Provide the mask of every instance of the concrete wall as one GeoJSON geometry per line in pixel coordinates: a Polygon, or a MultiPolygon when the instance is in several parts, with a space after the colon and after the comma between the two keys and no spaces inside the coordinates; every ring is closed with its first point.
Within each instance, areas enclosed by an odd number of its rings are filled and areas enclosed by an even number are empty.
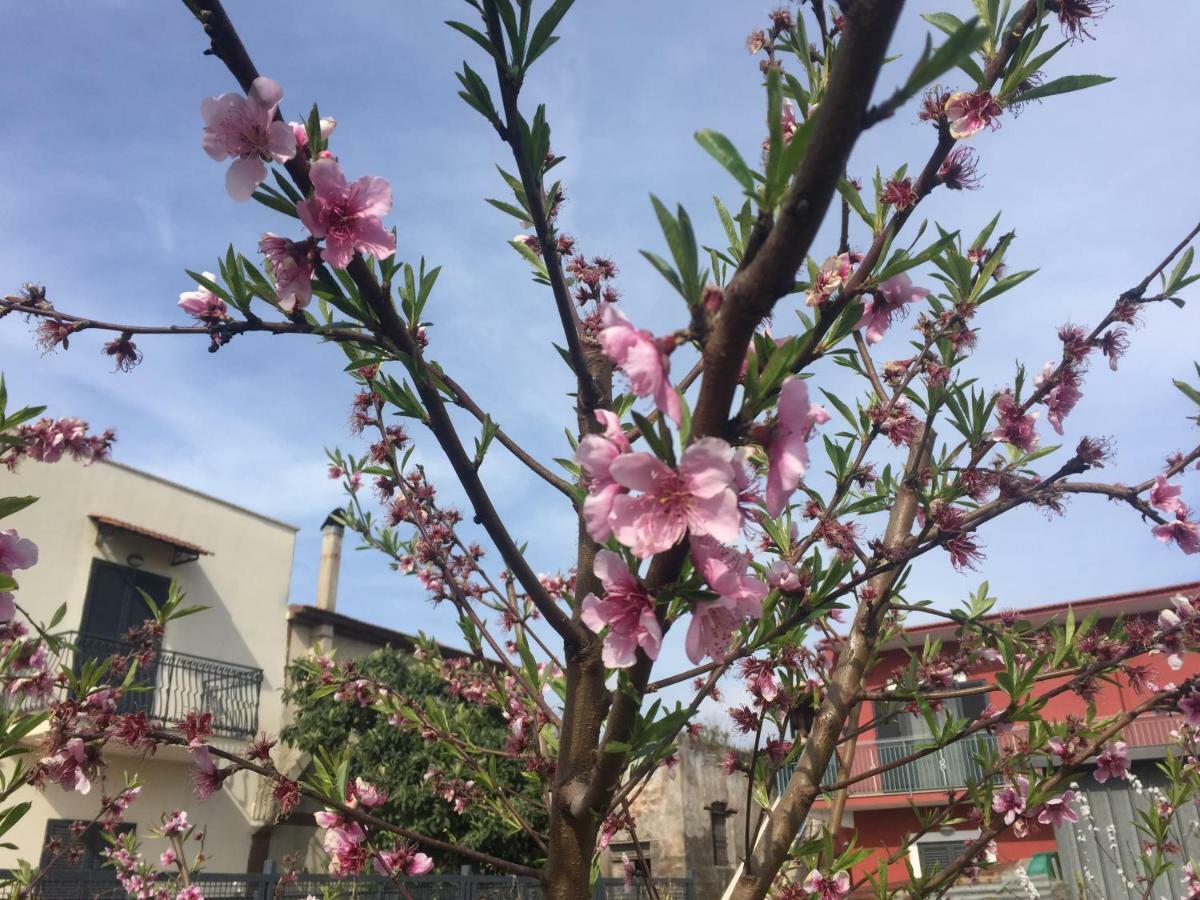
{"type": "MultiPolygon", "coordinates": [[[[685,736],[678,744],[679,763],[673,774],[661,766],[631,806],[638,839],[650,861],[652,874],[658,877],[684,877],[691,874],[695,880],[697,898],[719,897],[743,855],[747,791],[747,776],[740,772],[727,776],[720,766],[724,748],[710,747],[685,736]],[[723,802],[733,814],[723,819],[729,866],[715,866],[713,851],[713,822],[709,807],[715,802],[723,802]]],[[[621,845],[631,843],[632,838],[623,831],[613,838],[613,849],[604,856],[601,871],[607,875],[620,876],[622,872],[621,845]]],[[[635,853],[630,849],[629,858],[635,859],[635,853]]]]}
{"type": "MultiPolygon", "coordinates": [[[[276,735],[282,725],[283,707],[281,699],[287,644],[286,612],[296,528],[119,464],[104,462],[88,467],[65,460],[53,465],[23,464],[15,473],[0,469],[0,495],[36,495],[40,501],[3,521],[4,528],[14,528],[39,546],[39,565],[20,574],[19,602],[36,617],[47,618],[63,602],[68,607],[60,628],[74,631],[80,624],[92,560],[98,558],[125,565],[131,553],[143,557],[142,570],[175,579],[186,593],[188,602],[208,606],[207,610],[168,625],[163,648],[262,669],[264,676],[259,701],[259,729],[276,735]],[[192,562],[172,567],[172,549],[152,539],[119,531],[98,545],[97,527],[88,514],[104,515],[198,545],[212,552],[192,562]]],[[[128,815],[142,833],[155,825],[161,812],[186,807],[193,821],[209,821],[211,871],[243,869],[251,828],[241,804],[252,804],[257,789],[240,779],[202,805],[191,795],[188,760],[166,761],[162,752],[152,761],[116,757],[110,763],[108,777],[115,790],[120,788],[122,770],[140,772],[146,788],[128,815]]],[[[52,787],[34,799],[34,808],[7,838],[18,844],[18,851],[0,850],[0,867],[10,866],[19,856],[36,861],[40,854],[46,818],[93,817],[99,802],[96,792],[83,798],[52,787]]]]}

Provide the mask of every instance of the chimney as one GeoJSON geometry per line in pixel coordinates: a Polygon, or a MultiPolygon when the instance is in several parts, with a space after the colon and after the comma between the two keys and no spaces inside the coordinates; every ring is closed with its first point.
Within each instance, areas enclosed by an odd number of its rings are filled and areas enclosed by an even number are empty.
{"type": "Polygon", "coordinates": [[[328,516],[322,527],[322,536],[321,553],[316,594],[316,608],[335,611],[336,602],[344,526],[335,518],[341,510],[338,510],[328,516]]]}

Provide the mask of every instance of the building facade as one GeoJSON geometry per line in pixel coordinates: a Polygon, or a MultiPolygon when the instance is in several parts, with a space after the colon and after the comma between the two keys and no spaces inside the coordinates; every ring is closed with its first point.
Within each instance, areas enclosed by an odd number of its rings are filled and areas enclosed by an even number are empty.
{"type": "MultiPolygon", "coordinates": [[[[186,594],[188,603],[206,606],[204,612],[168,623],[154,666],[140,674],[143,691],[125,694],[123,712],[145,710],[152,721],[169,728],[191,710],[212,710],[215,744],[239,750],[258,732],[279,733],[285,711],[280,696],[287,655],[287,610],[296,530],[290,525],[108,460],[87,466],[65,460],[53,466],[26,464],[13,473],[0,469],[0,495],[34,495],[41,499],[3,522],[39,545],[39,564],[22,573],[19,601],[35,619],[48,620],[61,603],[67,610],[59,627],[75,631],[65,664],[76,666],[120,651],[122,634],[150,616],[141,591],[160,601],[174,580],[186,594]]],[[[238,774],[205,803],[198,803],[191,791],[192,759],[181,747],[163,747],[146,759],[111,743],[104,780],[85,796],[53,786],[28,795],[34,806],[6,837],[17,849],[0,849],[0,869],[12,866],[20,857],[37,864],[48,841],[63,837],[72,821],[95,818],[101,793],[114,794],[124,786],[124,772],[138,773],[144,789],[126,819],[140,833],[159,825],[159,813],[185,808],[206,834],[205,848],[212,871],[245,871],[252,836],[270,812],[260,801],[258,785],[249,775],[238,774]]],[[[98,840],[88,836],[79,869],[100,865],[98,840]]]]}
{"type": "MultiPolygon", "coordinates": [[[[1017,744],[1024,736],[1018,727],[1005,734],[982,732],[920,759],[855,783],[850,789],[843,822],[843,837],[852,836],[876,858],[902,845],[906,836],[919,830],[918,815],[946,805],[950,793],[984,776],[977,755],[1017,744]]],[[[1055,892],[1067,897],[1095,898],[1127,896],[1125,887],[1114,893],[1117,867],[1130,874],[1137,870],[1114,862],[1107,830],[1097,847],[1094,833],[1082,823],[1075,828],[1053,829],[1033,823],[1026,837],[1017,838],[1009,830],[998,841],[998,865],[989,877],[1000,880],[1019,866],[1059,883],[1055,892]]],[[[1018,611],[1021,618],[1037,626],[1063,621],[1071,608],[1077,623],[1093,613],[1099,618],[1096,627],[1103,634],[1117,616],[1155,618],[1179,592],[1194,597],[1200,590],[1200,581],[1018,611]]],[[[930,741],[925,719],[905,712],[864,733],[858,742],[850,774],[865,773],[902,758],[930,741]]],[[[1101,785],[1085,773],[1078,778],[1080,796],[1092,810],[1107,810],[1100,828],[1114,827],[1110,840],[1120,846],[1119,856],[1133,862],[1140,853],[1132,810],[1150,800],[1132,795],[1126,782],[1101,785]]],[[[981,832],[965,820],[920,838],[907,856],[888,867],[889,885],[901,885],[907,881],[906,863],[918,875],[953,859],[981,832]]],[[[1147,786],[1158,778],[1154,761],[1162,759],[1179,717],[1150,712],[1133,721],[1123,732],[1136,773],[1147,786]]],[[[919,651],[927,640],[940,640],[948,651],[956,644],[953,624],[910,627],[888,645],[866,681],[869,691],[887,692],[890,675],[907,663],[906,648],[919,651]]],[[[1093,700],[1096,718],[1111,716],[1137,705],[1142,699],[1121,674],[1103,684],[1093,700]]],[[[1147,654],[1133,661],[1150,667],[1150,680],[1164,685],[1200,673],[1200,660],[1189,654],[1181,671],[1171,671],[1163,654],[1147,654]]],[[[1049,699],[1042,715],[1051,722],[1086,714],[1086,700],[1070,690],[1049,699]]],[[[987,704],[986,694],[949,700],[949,712],[959,718],[976,719],[987,704]]],[[[998,668],[981,667],[961,682],[963,687],[994,682],[998,668]]],[[[1184,859],[1200,851],[1196,834],[1181,832],[1184,859]]],[[[1165,879],[1154,896],[1182,897],[1178,884],[1168,886],[1165,879]]],[[[870,712],[872,721],[892,711],[889,704],[880,702],[870,712]]],[[[1059,680],[1042,681],[1034,693],[1051,691],[1059,680]]],[[[828,797],[814,808],[814,817],[824,816],[828,797]]],[[[837,780],[836,764],[831,766],[825,782],[837,780]]]]}
{"type": "Polygon", "coordinates": [[[630,804],[636,835],[624,830],[614,834],[601,860],[601,874],[622,877],[626,858],[636,868],[656,877],[693,878],[697,898],[718,898],[744,856],[748,779],[744,772],[725,773],[721,762],[727,747],[711,743],[699,737],[682,736],[677,743],[676,765],[659,767],[630,804]]]}

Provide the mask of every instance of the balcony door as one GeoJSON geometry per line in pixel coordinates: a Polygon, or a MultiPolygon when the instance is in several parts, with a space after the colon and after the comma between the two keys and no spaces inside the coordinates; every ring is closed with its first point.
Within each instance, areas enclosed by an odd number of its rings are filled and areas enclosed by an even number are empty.
{"type": "MultiPolygon", "coordinates": [[[[160,607],[167,599],[170,579],[159,575],[101,560],[94,559],[92,565],[77,644],[76,669],[87,659],[106,659],[114,654],[128,654],[130,646],[124,639],[127,632],[153,617],[142,591],[160,607]]],[[[139,668],[133,683],[146,689],[127,693],[120,702],[119,711],[126,714],[145,711],[149,717],[153,709],[157,667],[157,660],[139,668]]]]}
{"type": "MultiPolygon", "coordinates": [[[[882,773],[884,790],[888,792],[906,792],[961,787],[980,778],[983,772],[974,757],[989,748],[995,749],[995,738],[981,732],[912,762],[882,773]]],[[[896,710],[895,703],[875,703],[875,713],[882,720],[877,724],[879,764],[884,765],[898,761],[933,740],[929,724],[923,716],[896,710]]],[[[941,723],[951,717],[973,721],[981,714],[986,704],[985,694],[949,699],[941,710],[934,715],[941,723]]]]}

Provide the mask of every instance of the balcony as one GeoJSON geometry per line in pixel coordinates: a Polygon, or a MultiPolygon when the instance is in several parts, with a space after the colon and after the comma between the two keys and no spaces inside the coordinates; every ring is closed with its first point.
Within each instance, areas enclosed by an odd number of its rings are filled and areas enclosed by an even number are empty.
{"type": "MultiPolygon", "coordinates": [[[[1005,747],[1014,745],[1021,734],[1015,731],[1005,735],[977,734],[935,751],[921,758],[860,780],[849,787],[850,795],[872,795],[957,789],[980,780],[985,772],[978,759],[988,759],[1005,747]]],[[[929,746],[927,738],[898,738],[857,743],[851,774],[858,776],[895,762],[929,746]]],[[[1170,742],[1170,735],[1183,721],[1177,716],[1143,715],[1124,729],[1123,738],[1131,749],[1160,747],[1170,742]]],[[[782,791],[794,771],[794,765],[788,763],[776,775],[776,791],[782,791]]],[[[830,763],[822,782],[826,787],[840,781],[836,759],[830,763]]]]}
{"type": "MultiPolygon", "coordinates": [[[[251,737],[258,732],[259,697],[264,672],[260,669],[169,650],[160,650],[151,666],[139,669],[134,682],[141,690],[127,692],[118,703],[119,713],[135,713],[144,711],[151,722],[161,727],[172,727],[190,711],[212,711],[214,734],[231,737],[251,737]]],[[[85,633],[71,633],[65,636],[69,642],[51,662],[51,672],[68,663],[77,673],[88,659],[105,659],[113,655],[128,653],[129,646],[120,641],[85,633]]],[[[66,687],[58,687],[58,696],[65,697],[66,687]]]]}

